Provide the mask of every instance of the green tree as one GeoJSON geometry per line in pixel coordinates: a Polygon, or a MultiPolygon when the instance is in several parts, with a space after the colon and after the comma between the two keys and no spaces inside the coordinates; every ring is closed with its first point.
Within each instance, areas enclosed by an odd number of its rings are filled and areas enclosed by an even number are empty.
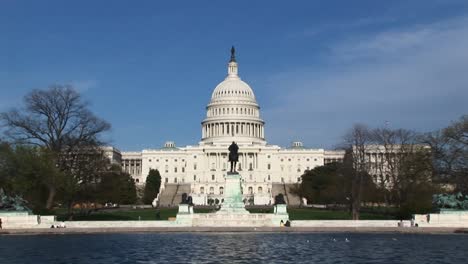
{"type": "MultiPolygon", "coordinates": [[[[86,177],[72,178],[80,174],[75,166],[75,154],[100,145],[100,135],[110,129],[110,124],[97,117],[88,109],[88,105],[72,87],[66,86],[53,86],[46,90],[34,90],[25,96],[23,108],[11,110],[0,114],[0,120],[5,128],[5,135],[16,144],[25,144],[42,147],[48,150],[55,159],[54,164],[67,176],[74,179],[68,179],[67,183],[76,185],[62,190],[77,189],[86,177]]],[[[53,179],[49,179],[47,183],[48,195],[46,205],[48,209],[52,208],[57,193],[60,188],[53,179]]]]}
{"type": "Polygon", "coordinates": [[[114,165],[107,171],[102,174],[100,178],[100,182],[98,186],[98,194],[99,200],[103,203],[110,202],[120,204],[134,204],[137,198],[136,191],[135,181],[133,179],[128,173],[122,172],[119,166],[114,165]]]}
{"type": "Polygon", "coordinates": [[[151,204],[152,202],[157,196],[159,192],[161,184],[161,178],[160,174],[158,170],[150,169],[149,173],[146,179],[145,187],[144,191],[143,200],[144,204],[151,204]]]}
{"type": "Polygon", "coordinates": [[[46,206],[46,202],[48,195],[48,185],[52,182],[58,186],[61,186],[64,179],[64,174],[56,167],[55,158],[51,152],[44,148],[27,146],[22,145],[12,146],[5,143],[0,145],[0,185],[9,195],[19,195],[29,202],[29,207],[36,212],[43,212],[46,206]]]}

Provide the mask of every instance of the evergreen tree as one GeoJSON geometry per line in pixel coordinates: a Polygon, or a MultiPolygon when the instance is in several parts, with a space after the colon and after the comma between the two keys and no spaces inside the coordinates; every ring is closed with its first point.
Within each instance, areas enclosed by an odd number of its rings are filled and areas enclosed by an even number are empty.
{"type": "Polygon", "coordinates": [[[135,183],[132,177],[128,173],[122,172],[118,166],[113,166],[106,172],[101,176],[101,181],[99,185],[99,196],[102,203],[110,202],[120,204],[134,204],[137,198],[136,191],[135,183]]]}
{"type": "Polygon", "coordinates": [[[158,195],[161,183],[161,178],[160,174],[158,170],[151,169],[146,179],[145,189],[144,190],[143,203],[146,204],[151,204],[152,202],[157,196],[158,195]]]}

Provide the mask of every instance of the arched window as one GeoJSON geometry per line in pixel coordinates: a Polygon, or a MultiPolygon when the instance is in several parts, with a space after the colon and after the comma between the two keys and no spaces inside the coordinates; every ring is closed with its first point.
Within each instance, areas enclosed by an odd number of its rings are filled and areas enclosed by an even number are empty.
{"type": "Polygon", "coordinates": [[[210,187],[210,194],[214,194],[214,187],[210,187]]]}
{"type": "Polygon", "coordinates": [[[219,187],[219,194],[222,195],[224,194],[224,188],[223,187],[219,187]]]}
{"type": "Polygon", "coordinates": [[[248,187],[248,192],[249,194],[253,194],[253,187],[249,186],[251,187],[248,187]]]}
{"type": "Polygon", "coordinates": [[[204,194],[204,187],[200,187],[200,194],[204,194]]]}
{"type": "Polygon", "coordinates": [[[258,193],[261,194],[263,190],[262,187],[258,187],[258,193]]]}

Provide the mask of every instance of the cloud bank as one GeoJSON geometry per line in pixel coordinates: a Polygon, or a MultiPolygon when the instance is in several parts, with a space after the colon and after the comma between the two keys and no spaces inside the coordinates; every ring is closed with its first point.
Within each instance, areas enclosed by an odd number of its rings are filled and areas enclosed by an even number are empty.
{"type": "Polygon", "coordinates": [[[288,140],[302,139],[310,147],[329,147],[340,143],[341,137],[353,123],[361,122],[374,126],[382,126],[387,120],[392,127],[401,127],[423,131],[433,130],[446,125],[451,121],[468,112],[468,16],[429,24],[399,28],[344,38],[331,46],[322,68],[312,67],[278,73],[269,80],[270,91],[273,91],[273,101],[277,103],[266,108],[263,112],[267,125],[269,142],[286,145],[288,140]]]}

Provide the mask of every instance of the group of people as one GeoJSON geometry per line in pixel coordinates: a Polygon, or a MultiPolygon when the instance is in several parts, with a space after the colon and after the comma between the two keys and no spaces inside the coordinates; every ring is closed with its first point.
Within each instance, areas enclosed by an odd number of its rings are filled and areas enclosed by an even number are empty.
{"type": "Polygon", "coordinates": [[[66,226],[64,222],[62,222],[58,224],[52,224],[50,228],[66,228],[66,226]]]}
{"type": "Polygon", "coordinates": [[[291,223],[288,219],[285,223],[282,219],[280,222],[280,227],[290,227],[291,225],[291,223]]]}

